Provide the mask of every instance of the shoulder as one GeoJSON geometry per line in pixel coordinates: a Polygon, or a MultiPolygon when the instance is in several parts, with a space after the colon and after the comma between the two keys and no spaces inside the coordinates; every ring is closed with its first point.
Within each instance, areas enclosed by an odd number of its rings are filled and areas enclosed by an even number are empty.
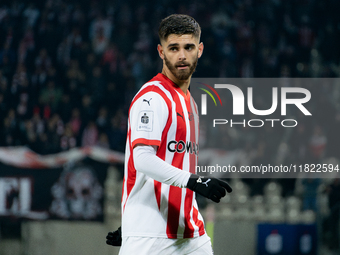
{"type": "Polygon", "coordinates": [[[133,99],[129,110],[130,114],[135,113],[141,111],[151,111],[157,113],[157,115],[161,114],[162,115],[168,115],[172,107],[172,103],[167,92],[158,81],[150,81],[142,86],[142,87],[133,99]]]}
{"type": "Polygon", "coordinates": [[[156,80],[155,78],[144,84],[134,97],[132,101],[132,105],[137,102],[139,101],[147,103],[150,105],[152,100],[153,103],[157,101],[162,101],[170,107],[171,105],[172,97],[167,85],[164,81],[160,80],[156,80]]]}

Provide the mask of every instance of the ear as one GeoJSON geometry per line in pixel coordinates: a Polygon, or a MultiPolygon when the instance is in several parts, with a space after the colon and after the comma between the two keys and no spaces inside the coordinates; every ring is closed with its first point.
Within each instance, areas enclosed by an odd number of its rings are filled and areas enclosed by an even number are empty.
{"type": "Polygon", "coordinates": [[[158,52],[161,59],[164,59],[164,52],[163,48],[161,44],[158,44],[157,49],[158,52]]]}
{"type": "Polygon", "coordinates": [[[200,58],[202,56],[204,47],[203,43],[201,42],[199,45],[198,50],[199,50],[198,54],[198,58],[200,58]]]}

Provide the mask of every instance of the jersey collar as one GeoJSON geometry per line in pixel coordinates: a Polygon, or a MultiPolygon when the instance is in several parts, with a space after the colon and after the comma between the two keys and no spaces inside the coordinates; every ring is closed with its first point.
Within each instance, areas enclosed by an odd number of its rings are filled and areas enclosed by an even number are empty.
{"type": "Polygon", "coordinates": [[[168,77],[161,73],[160,72],[157,76],[157,77],[162,79],[166,81],[179,93],[183,96],[185,100],[190,100],[190,92],[188,89],[187,94],[184,93],[177,84],[176,84],[170,79],[168,77]]]}

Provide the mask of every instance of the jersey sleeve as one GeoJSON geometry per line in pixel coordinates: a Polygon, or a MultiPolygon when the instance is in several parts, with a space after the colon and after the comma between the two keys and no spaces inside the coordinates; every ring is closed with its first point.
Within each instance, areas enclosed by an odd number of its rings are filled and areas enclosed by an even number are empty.
{"type": "Polygon", "coordinates": [[[132,105],[130,110],[130,114],[129,118],[131,131],[131,138],[132,148],[134,148],[136,144],[152,145],[159,146],[161,141],[162,133],[167,122],[169,114],[169,109],[165,101],[161,95],[153,91],[151,91],[144,94],[137,99],[132,105]]]}
{"type": "Polygon", "coordinates": [[[156,152],[154,148],[150,146],[138,146],[133,149],[134,159],[134,163],[137,171],[141,172],[155,180],[166,184],[176,186],[182,188],[186,188],[189,179],[191,175],[191,173],[180,169],[175,167],[156,156],[156,152]]]}

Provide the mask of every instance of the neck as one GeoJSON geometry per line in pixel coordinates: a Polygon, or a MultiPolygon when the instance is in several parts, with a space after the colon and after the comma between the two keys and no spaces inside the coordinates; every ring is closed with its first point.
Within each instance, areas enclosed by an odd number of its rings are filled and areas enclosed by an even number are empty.
{"type": "Polygon", "coordinates": [[[166,76],[178,86],[184,93],[186,95],[190,84],[191,76],[186,80],[179,80],[167,69],[163,67],[162,72],[162,74],[166,76]]]}

